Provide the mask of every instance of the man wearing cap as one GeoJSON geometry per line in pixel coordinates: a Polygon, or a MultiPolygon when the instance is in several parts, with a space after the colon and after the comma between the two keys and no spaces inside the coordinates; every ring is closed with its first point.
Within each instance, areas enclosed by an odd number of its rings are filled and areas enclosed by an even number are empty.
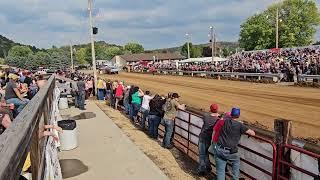
{"type": "Polygon", "coordinates": [[[206,113],[203,118],[203,125],[201,131],[199,135],[199,142],[198,146],[199,150],[199,160],[198,175],[202,176],[210,172],[211,172],[211,166],[209,158],[209,154],[208,150],[210,146],[211,142],[211,139],[213,131],[213,127],[216,123],[219,118],[218,110],[219,108],[217,104],[212,104],[210,107],[210,113],[206,113]]]}
{"type": "Polygon", "coordinates": [[[240,169],[240,159],[238,153],[238,149],[237,147],[239,143],[242,134],[246,134],[254,136],[255,132],[237,120],[240,116],[240,108],[233,108],[231,112],[231,117],[224,118],[224,123],[221,129],[220,135],[217,143],[215,149],[215,156],[217,176],[217,180],[225,180],[225,168],[228,160],[232,165],[232,171],[231,175],[233,180],[239,179],[240,169]]]}
{"type": "Polygon", "coordinates": [[[177,114],[178,109],[182,109],[183,110],[185,109],[185,105],[179,103],[179,97],[180,97],[177,93],[173,93],[171,97],[172,98],[168,98],[167,101],[164,106],[164,111],[165,111],[163,119],[164,120],[165,128],[165,134],[163,140],[163,144],[161,145],[165,148],[170,149],[174,146],[171,143],[171,138],[173,133],[174,125],[174,121],[177,114]]]}
{"type": "Polygon", "coordinates": [[[5,93],[5,97],[6,103],[10,104],[14,104],[17,108],[17,112],[20,113],[29,101],[29,100],[24,98],[22,94],[20,92],[16,84],[19,78],[17,75],[13,74],[9,74],[9,81],[6,86],[5,93]]]}

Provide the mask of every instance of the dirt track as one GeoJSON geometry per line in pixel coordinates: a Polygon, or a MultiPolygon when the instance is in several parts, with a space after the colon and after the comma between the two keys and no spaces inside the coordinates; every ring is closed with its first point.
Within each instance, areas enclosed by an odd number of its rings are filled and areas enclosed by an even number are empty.
{"type": "Polygon", "coordinates": [[[155,76],[142,74],[126,73],[122,73],[118,75],[103,75],[104,78],[121,80],[128,84],[134,84],[138,85],[144,90],[149,90],[153,93],[166,94],[169,92],[178,92],[181,96],[181,101],[188,105],[198,108],[208,110],[209,105],[214,102],[219,104],[221,111],[229,111],[233,107],[241,107],[241,119],[254,123],[257,121],[261,124],[268,127],[272,131],[274,119],[279,118],[289,119],[293,121],[293,132],[294,136],[320,138],[320,89],[292,87],[288,87],[270,84],[259,84],[244,82],[204,79],[188,77],[170,76],[155,76]]]}

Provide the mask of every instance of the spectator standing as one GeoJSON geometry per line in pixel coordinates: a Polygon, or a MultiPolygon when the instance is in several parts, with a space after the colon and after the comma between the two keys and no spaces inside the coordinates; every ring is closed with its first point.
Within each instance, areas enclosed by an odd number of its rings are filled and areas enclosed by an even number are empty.
{"type": "Polygon", "coordinates": [[[17,82],[19,78],[17,75],[13,74],[9,74],[9,81],[6,86],[5,93],[5,99],[7,104],[14,104],[18,113],[20,113],[27,104],[29,101],[29,100],[24,98],[25,94],[21,94],[20,91],[17,86],[17,82]]]}
{"type": "Polygon", "coordinates": [[[145,95],[143,97],[141,108],[142,117],[140,121],[140,126],[143,131],[145,128],[145,123],[147,118],[149,114],[150,109],[149,104],[150,100],[154,97],[150,96],[150,91],[146,91],[145,95]]]}
{"type": "Polygon", "coordinates": [[[77,108],[79,107],[78,100],[78,88],[77,84],[78,78],[76,77],[74,77],[74,81],[72,81],[71,86],[72,95],[74,96],[74,101],[76,109],[77,108]]]}
{"type": "Polygon", "coordinates": [[[97,85],[97,90],[98,100],[104,100],[104,95],[105,97],[104,92],[105,88],[104,85],[103,80],[99,77],[98,76],[97,85]]]}
{"type": "Polygon", "coordinates": [[[137,117],[138,111],[140,110],[141,104],[141,97],[145,95],[144,94],[142,90],[138,87],[134,87],[132,97],[131,106],[132,110],[131,108],[131,113],[130,117],[131,121],[135,122],[137,117]]]}
{"type": "Polygon", "coordinates": [[[162,118],[164,114],[163,108],[164,102],[165,104],[165,99],[158,95],[154,95],[156,96],[154,98],[150,100],[149,105],[150,110],[149,113],[148,120],[149,130],[148,128],[149,135],[151,138],[156,139],[158,138],[158,129],[162,118]]]}
{"type": "Polygon", "coordinates": [[[250,135],[255,135],[255,132],[247,127],[237,120],[240,116],[240,108],[233,108],[231,111],[231,118],[225,118],[223,126],[221,129],[220,135],[217,144],[215,148],[215,156],[217,176],[217,180],[225,180],[225,168],[228,160],[232,166],[232,170],[231,174],[233,179],[239,179],[240,169],[240,158],[238,154],[238,149],[237,147],[239,143],[242,134],[246,133],[250,135]]]}
{"type": "Polygon", "coordinates": [[[130,109],[129,97],[130,89],[132,87],[128,86],[127,86],[125,90],[123,101],[125,109],[125,113],[128,115],[129,115],[130,109]]]}
{"type": "Polygon", "coordinates": [[[93,81],[91,77],[89,77],[86,82],[86,99],[87,99],[91,96],[93,89],[93,81]]]}
{"type": "Polygon", "coordinates": [[[172,98],[169,98],[167,99],[165,104],[164,105],[164,111],[165,111],[164,115],[165,133],[162,146],[165,148],[171,149],[173,146],[171,143],[171,138],[173,133],[174,127],[174,121],[177,114],[178,109],[182,109],[183,110],[185,109],[185,105],[179,103],[179,97],[180,97],[177,93],[173,93],[172,96],[172,98]]]}
{"type": "Polygon", "coordinates": [[[198,175],[202,176],[208,173],[212,170],[209,158],[209,152],[208,150],[211,144],[211,140],[213,132],[213,128],[219,118],[218,110],[219,108],[217,104],[212,104],[210,107],[210,113],[206,113],[203,118],[203,125],[201,131],[199,135],[199,142],[198,146],[199,150],[199,160],[198,175]]]}
{"type": "Polygon", "coordinates": [[[82,77],[79,77],[79,81],[77,82],[78,92],[78,105],[80,110],[86,110],[85,107],[85,83],[82,77]]]}
{"type": "Polygon", "coordinates": [[[118,86],[116,88],[115,99],[116,97],[115,107],[116,111],[118,109],[118,105],[121,100],[123,99],[123,95],[124,91],[123,82],[119,82],[118,86]]]}

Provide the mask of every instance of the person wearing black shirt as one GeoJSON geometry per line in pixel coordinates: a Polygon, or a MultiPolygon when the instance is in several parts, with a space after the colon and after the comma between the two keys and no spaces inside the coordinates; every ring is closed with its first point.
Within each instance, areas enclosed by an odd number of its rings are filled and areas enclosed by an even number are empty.
{"type": "Polygon", "coordinates": [[[239,143],[242,134],[246,134],[254,136],[255,132],[237,120],[240,116],[240,108],[233,108],[231,112],[231,118],[227,118],[224,120],[224,124],[221,129],[220,136],[219,136],[217,144],[215,148],[215,156],[217,176],[217,180],[225,180],[225,168],[228,160],[232,165],[232,179],[235,180],[239,179],[240,169],[240,158],[238,154],[238,149],[237,147],[239,143]]]}
{"type": "Polygon", "coordinates": [[[218,105],[213,103],[210,107],[210,113],[205,114],[203,118],[203,125],[201,131],[199,135],[199,142],[198,146],[199,150],[199,165],[197,173],[198,175],[202,176],[208,173],[212,170],[209,158],[209,154],[208,150],[211,144],[211,139],[213,131],[213,128],[219,118],[218,109],[218,105]]]}
{"type": "Polygon", "coordinates": [[[164,114],[163,106],[166,100],[158,95],[154,95],[156,96],[154,98],[150,100],[149,104],[150,108],[148,119],[149,128],[148,131],[150,137],[154,139],[157,139],[158,137],[158,129],[162,118],[164,114]]]}

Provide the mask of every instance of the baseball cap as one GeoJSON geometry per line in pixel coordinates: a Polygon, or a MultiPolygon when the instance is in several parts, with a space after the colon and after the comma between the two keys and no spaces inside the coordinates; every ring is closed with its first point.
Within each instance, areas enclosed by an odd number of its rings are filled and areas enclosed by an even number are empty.
{"type": "Polygon", "coordinates": [[[234,118],[239,118],[240,116],[240,108],[232,108],[231,112],[231,116],[234,118]]]}
{"type": "Polygon", "coordinates": [[[219,106],[216,104],[212,104],[210,107],[210,111],[213,113],[217,113],[218,112],[219,106]]]}

